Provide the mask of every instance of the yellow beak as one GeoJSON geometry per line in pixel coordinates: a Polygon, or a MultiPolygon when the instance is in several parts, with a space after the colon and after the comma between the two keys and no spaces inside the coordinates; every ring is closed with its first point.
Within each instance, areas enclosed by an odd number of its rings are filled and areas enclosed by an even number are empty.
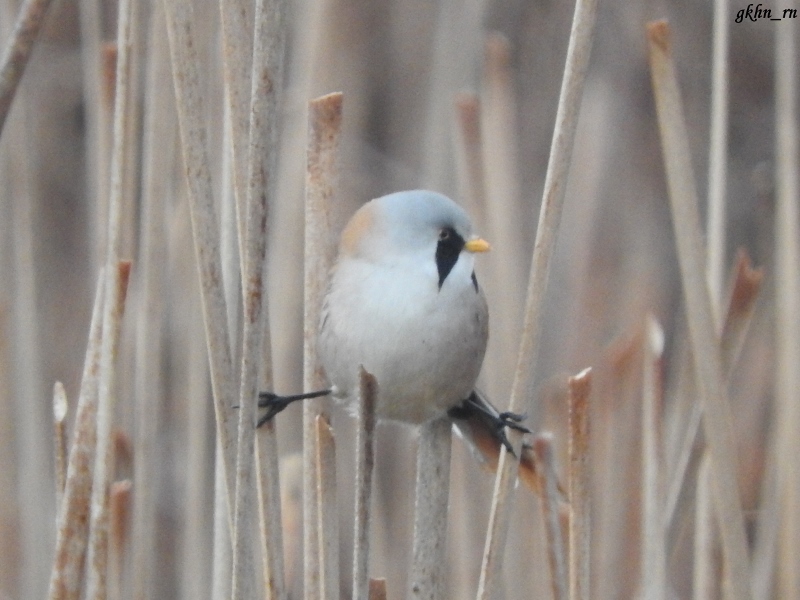
{"type": "Polygon", "coordinates": [[[475,238],[466,242],[464,247],[467,251],[475,253],[482,252],[486,252],[490,250],[490,244],[482,238],[475,238]]]}

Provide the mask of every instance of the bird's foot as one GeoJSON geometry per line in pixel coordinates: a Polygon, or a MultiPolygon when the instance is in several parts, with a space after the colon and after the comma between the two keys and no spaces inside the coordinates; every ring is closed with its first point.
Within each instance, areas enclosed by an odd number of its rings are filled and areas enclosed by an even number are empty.
{"type": "Polygon", "coordinates": [[[497,429],[497,435],[501,442],[512,456],[517,456],[506,434],[506,428],[510,428],[523,433],[531,433],[531,430],[520,424],[528,416],[507,411],[497,414],[495,425],[497,429]]]}
{"type": "Polygon", "coordinates": [[[259,392],[258,408],[267,408],[267,412],[258,420],[256,427],[260,427],[265,423],[273,418],[282,411],[290,404],[296,401],[315,398],[327,395],[331,393],[329,389],[301,394],[281,396],[271,392],[259,392]]]}

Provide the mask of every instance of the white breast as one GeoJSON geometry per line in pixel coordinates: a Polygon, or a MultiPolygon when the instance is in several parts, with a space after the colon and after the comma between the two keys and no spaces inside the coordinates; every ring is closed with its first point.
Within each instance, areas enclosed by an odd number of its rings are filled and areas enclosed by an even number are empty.
{"type": "Polygon", "coordinates": [[[334,272],[320,330],[320,350],[324,367],[339,396],[348,401],[354,400],[358,389],[357,374],[360,365],[375,376],[379,385],[378,417],[421,424],[465,399],[472,390],[483,360],[488,334],[488,312],[482,291],[476,290],[472,278],[473,258],[464,252],[439,290],[435,265],[420,270],[418,263],[377,268],[372,262],[352,259],[338,265],[334,272]]]}

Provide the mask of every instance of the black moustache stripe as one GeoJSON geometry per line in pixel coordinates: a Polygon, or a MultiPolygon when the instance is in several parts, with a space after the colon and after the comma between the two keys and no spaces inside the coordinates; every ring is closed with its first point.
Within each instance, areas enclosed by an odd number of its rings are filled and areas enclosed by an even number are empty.
{"type": "Polygon", "coordinates": [[[451,228],[447,228],[443,231],[448,234],[444,239],[440,239],[437,245],[435,258],[439,277],[438,286],[440,290],[442,285],[456,263],[465,243],[464,239],[451,228]]]}

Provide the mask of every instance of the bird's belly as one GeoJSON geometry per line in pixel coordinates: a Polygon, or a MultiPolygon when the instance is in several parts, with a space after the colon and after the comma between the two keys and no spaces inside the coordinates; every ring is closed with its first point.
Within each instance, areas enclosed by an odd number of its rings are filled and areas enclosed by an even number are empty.
{"type": "Polygon", "coordinates": [[[366,303],[337,303],[335,298],[329,298],[327,322],[323,327],[320,340],[323,363],[329,378],[341,396],[351,402],[356,399],[358,386],[357,375],[359,364],[376,377],[379,390],[377,412],[379,418],[420,423],[439,415],[465,398],[472,390],[480,370],[486,345],[486,312],[483,298],[472,288],[468,288],[457,298],[437,298],[435,294],[429,302],[413,302],[405,295],[388,290],[368,297],[386,300],[366,303]],[[350,327],[341,327],[342,323],[356,324],[350,327]]]}

